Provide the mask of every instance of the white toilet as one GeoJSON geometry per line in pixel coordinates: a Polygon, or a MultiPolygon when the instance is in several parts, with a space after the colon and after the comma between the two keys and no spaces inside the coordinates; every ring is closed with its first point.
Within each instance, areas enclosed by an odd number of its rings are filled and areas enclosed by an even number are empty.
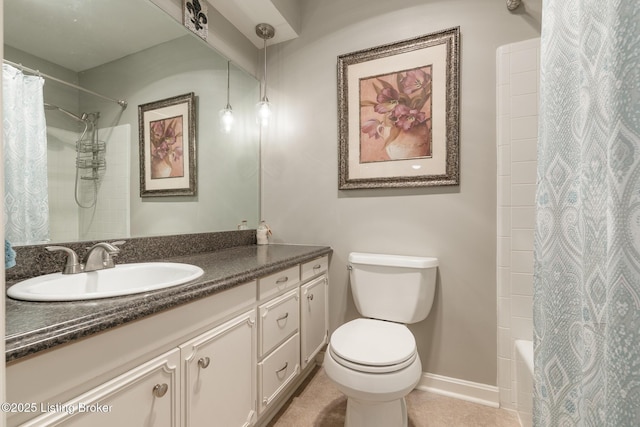
{"type": "Polygon", "coordinates": [[[434,258],[360,253],[350,253],[349,258],[350,281],[353,297],[359,313],[366,317],[351,321],[339,327],[331,336],[324,363],[326,374],[347,397],[346,427],[406,427],[408,423],[407,411],[404,397],[418,384],[422,373],[422,366],[418,355],[414,336],[405,325],[418,322],[426,318],[431,309],[434,297],[438,260],[434,258]]]}

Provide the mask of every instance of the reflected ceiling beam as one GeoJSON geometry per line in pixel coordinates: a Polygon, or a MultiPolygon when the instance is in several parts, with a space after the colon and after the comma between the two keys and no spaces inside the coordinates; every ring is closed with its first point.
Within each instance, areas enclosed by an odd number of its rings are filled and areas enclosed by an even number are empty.
{"type": "MultiPolygon", "coordinates": [[[[206,42],[241,69],[254,76],[258,75],[258,67],[256,59],[257,48],[246,36],[238,30],[236,26],[227,19],[210,4],[208,10],[209,25],[209,33],[206,42]]],[[[176,21],[182,24],[182,0],[149,0],[163,10],[176,21]]]]}

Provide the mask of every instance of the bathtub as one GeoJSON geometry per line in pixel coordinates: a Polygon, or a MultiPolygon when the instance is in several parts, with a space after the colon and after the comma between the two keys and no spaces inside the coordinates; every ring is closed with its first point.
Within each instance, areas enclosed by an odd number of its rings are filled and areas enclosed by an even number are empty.
{"type": "Polygon", "coordinates": [[[515,340],[516,367],[517,401],[517,410],[521,426],[524,427],[532,427],[532,413],[533,375],[534,371],[533,354],[533,345],[532,341],[522,340],[515,340]]]}

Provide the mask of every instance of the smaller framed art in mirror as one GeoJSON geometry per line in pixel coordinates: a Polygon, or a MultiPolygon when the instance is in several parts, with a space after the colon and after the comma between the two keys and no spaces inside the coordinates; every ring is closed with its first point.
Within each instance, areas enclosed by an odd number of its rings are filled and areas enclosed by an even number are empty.
{"type": "Polygon", "coordinates": [[[194,92],[140,105],[138,109],[140,165],[140,197],[175,196],[196,196],[196,150],[195,131],[196,127],[195,98],[194,92]]]}

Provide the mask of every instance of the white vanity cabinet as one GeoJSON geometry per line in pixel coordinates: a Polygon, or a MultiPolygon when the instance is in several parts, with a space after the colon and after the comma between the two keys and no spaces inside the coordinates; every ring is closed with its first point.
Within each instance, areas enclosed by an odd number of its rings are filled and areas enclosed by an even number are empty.
{"type": "Polygon", "coordinates": [[[257,416],[256,405],[256,319],[254,309],[208,331],[181,345],[177,348],[75,398],[62,404],[48,408],[51,413],[40,416],[23,425],[32,426],[53,426],[57,425],[85,427],[141,426],[150,427],[197,427],[211,425],[235,427],[247,427],[254,424],[257,416]],[[86,407],[86,414],[80,411],[86,407]]]}
{"type": "Polygon", "coordinates": [[[256,361],[255,357],[256,327],[255,309],[211,330],[180,346],[183,380],[182,418],[184,427],[196,427],[214,425],[236,427],[252,425],[256,420],[256,361]]]}
{"type": "Polygon", "coordinates": [[[7,414],[7,426],[45,426],[176,427],[221,425],[235,427],[254,425],[256,421],[256,351],[257,335],[256,306],[257,284],[254,280],[109,330],[10,364],[7,368],[7,399],[11,402],[36,402],[38,406],[35,419],[25,412],[7,414]],[[79,402],[97,403],[111,405],[109,413],[69,414],[63,409],[79,402]],[[48,413],[39,414],[41,402],[59,405],[50,408],[48,413]]]}
{"type": "Polygon", "coordinates": [[[205,426],[244,427],[265,425],[295,388],[309,371],[314,358],[327,342],[328,256],[323,256],[191,302],[100,333],[66,346],[61,346],[9,365],[7,369],[8,400],[18,402],[38,401],[37,413],[41,411],[40,402],[56,405],[33,419],[27,414],[11,414],[7,418],[7,426],[95,426],[196,427],[205,426]],[[90,412],[78,413],[79,404],[90,412]],[[65,406],[74,410],[65,411],[65,406]]]}
{"type": "Polygon", "coordinates": [[[91,390],[67,402],[38,402],[38,409],[46,413],[21,425],[32,427],[50,426],[97,427],[129,426],[176,427],[180,425],[179,415],[180,403],[180,352],[174,349],[91,390]]]}

